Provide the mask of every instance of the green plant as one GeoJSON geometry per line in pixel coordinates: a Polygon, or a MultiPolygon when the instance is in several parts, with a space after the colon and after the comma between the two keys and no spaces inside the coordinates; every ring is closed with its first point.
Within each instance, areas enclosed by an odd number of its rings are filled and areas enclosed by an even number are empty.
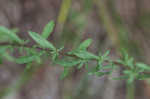
{"type": "MultiPolygon", "coordinates": [[[[107,51],[103,54],[96,55],[88,51],[88,48],[92,42],[92,39],[88,39],[84,41],[76,48],[68,52],[64,52],[63,49],[64,47],[57,48],[49,41],[47,39],[50,35],[53,30],[54,26],[54,22],[50,21],[44,28],[40,36],[40,34],[30,31],[28,32],[30,36],[35,43],[36,44],[32,45],[28,44],[31,42],[28,38],[27,40],[23,40],[17,35],[16,31],[7,29],[6,27],[1,26],[0,29],[0,61],[2,64],[2,60],[5,58],[10,61],[15,62],[19,64],[29,64],[33,62],[40,63],[47,59],[51,59],[52,62],[61,66],[64,68],[64,72],[62,73],[61,78],[62,78],[66,77],[69,73],[70,68],[77,68],[79,69],[84,68],[88,70],[88,74],[91,75],[95,75],[100,77],[106,75],[111,75],[114,69],[121,68],[123,68],[123,70],[120,77],[113,77],[114,80],[118,80],[125,79],[130,84],[134,82],[136,80],[142,80],[146,79],[150,77],[150,69],[149,65],[139,62],[135,62],[133,58],[128,55],[125,50],[122,50],[120,58],[116,60],[112,60],[109,56],[110,51],[109,50],[107,51]],[[97,63],[97,65],[89,69],[88,63],[93,61],[97,63]],[[19,57],[16,57],[12,55],[12,53],[17,50],[18,50],[19,57]]],[[[29,70],[33,67],[30,65],[26,65],[28,66],[24,70],[29,70]]]]}

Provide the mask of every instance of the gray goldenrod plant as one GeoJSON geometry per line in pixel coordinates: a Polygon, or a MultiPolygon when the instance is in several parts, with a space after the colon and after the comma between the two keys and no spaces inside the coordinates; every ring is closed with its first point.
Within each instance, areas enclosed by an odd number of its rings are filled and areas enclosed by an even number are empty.
{"type": "MultiPolygon", "coordinates": [[[[112,60],[109,56],[110,51],[107,51],[103,54],[96,55],[88,51],[87,49],[90,45],[92,43],[92,39],[87,39],[81,43],[78,47],[68,52],[64,52],[63,49],[65,47],[56,48],[54,44],[47,40],[48,36],[49,37],[53,30],[54,26],[55,26],[54,21],[50,21],[44,28],[42,33],[41,34],[34,32],[30,31],[28,32],[30,37],[35,41],[35,44],[33,45],[30,44],[30,40],[24,40],[18,36],[15,29],[13,30],[7,29],[6,27],[0,26],[0,63],[2,63],[2,60],[5,58],[10,61],[12,61],[18,64],[26,64],[34,62],[41,63],[41,61],[43,61],[49,57],[54,64],[58,64],[64,68],[64,71],[61,76],[63,78],[67,76],[69,72],[70,68],[71,68],[75,67],[79,69],[84,68],[88,69],[88,63],[92,61],[96,62],[97,65],[92,68],[93,69],[88,70],[88,74],[91,75],[95,75],[100,77],[106,75],[111,75],[114,69],[121,68],[123,68],[122,72],[120,76],[121,77],[112,78],[118,80],[122,79],[126,79],[128,83],[132,83],[135,80],[142,80],[146,79],[150,77],[150,69],[149,65],[139,62],[135,62],[133,58],[128,56],[128,55],[124,50],[122,53],[120,58],[116,60],[112,60]],[[13,50],[18,50],[19,56],[20,57],[16,57],[11,54],[15,51],[13,50]]],[[[32,65],[27,65],[26,69],[30,69],[32,65]]]]}

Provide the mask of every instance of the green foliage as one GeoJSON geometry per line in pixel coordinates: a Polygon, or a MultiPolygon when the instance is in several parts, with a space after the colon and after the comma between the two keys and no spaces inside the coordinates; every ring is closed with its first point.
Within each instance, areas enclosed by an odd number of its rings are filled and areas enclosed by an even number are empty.
{"type": "Polygon", "coordinates": [[[20,39],[14,32],[15,31],[12,31],[2,26],[0,26],[0,35],[5,36],[6,38],[6,36],[11,40],[21,44],[23,43],[23,40],[20,39]]]}
{"type": "Polygon", "coordinates": [[[70,53],[67,54],[74,55],[75,55],[75,56],[80,58],[83,59],[95,59],[99,58],[95,55],[87,51],[77,50],[78,51],[74,51],[70,53]]]}
{"type": "Polygon", "coordinates": [[[54,21],[50,21],[44,28],[44,29],[41,36],[46,39],[48,38],[53,30],[54,26],[55,26],[54,21]]]}
{"type": "Polygon", "coordinates": [[[11,40],[6,39],[6,40],[0,42],[6,42],[0,46],[0,63],[2,63],[3,59],[4,58],[5,58],[10,61],[15,62],[19,64],[27,64],[27,65],[26,69],[30,69],[32,65],[31,66],[32,61],[40,64],[43,60],[44,62],[43,56],[48,58],[50,55],[52,63],[62,66],[64,69],[63,74],[62,72],[61,79],[62,79],[67,76],[70,72],[71,68],[75,68],[79,69],[84,68],[88,70],[88,74],[91,75],[95,75],[100,77],[103,76],[107,75],[111,75],[114,70],[119,68],[123,68],[122,74],[120,77],[112,78],[116,80],[120,80],[125,79],[128,83],[132,83],[135,80],[143,80],[149,78],[150,78],[150,69],[149,65],[140,62],[136,62],[133,57],[129,57],[129,56],[125,50],[122,51],[121,56],[119,59],[113,60],[109,57],[110,51],[108,50],[103,54],[100,53],[99,55],[94,54],[88,51],[88,48],[92,42],[92,39],[88,39],[84,41],[76,48],[68,52],[63,52],[63,46],[58,49],[49,41],[47,39],[50,35],[53,30],[54,26],[54,22],[50,21],[44,28],[42,34],[40,35],[37,33],[29,31],[30,38],[31,37],[37,44],[30,46],[27,44],[31,42],[28,40],[24,41],[15,34],[16,30],[10,30],[6,28],[1,26],[0,29],[0,35],[4,36],[0,36],[1,38],[5,36],[5,37],[10,39],[11,40]],[[91,62],[96,62],[96,66],[89,69],[89,68],[88,64],[91,62]],[[12,53],[16,50],[17,49],[18,49],[19,57],[14,57],[12,53]]]}
{"type": "Polygon", "coordinates": [[[74,59],[75,60],[71,59],[73,60],[56,60],[55,63],[65,67],[71,67],[76,65],[80,63],[80,60],[74,59]]]}
{"type": "Polygon", "coordinates": [[[53,45],[53,44],[49,42],[37,33],[33,32],[30,31],[29,34],[35,42],[39,44],[42,48],[48,48],[52,50],[56,50],[56,49],[53,45]]]}
{"type": "Polygon", "coordinates": [[[86,40],[79,45],[78,49],[81,50],[86,50],[92,42],[92,39],[88,39],[86,40]]]}
{"type": "Polygon", "coordinates": [[[33,61],[38,57],[36,56],[21,56],[23,57],[18,57],[20,58],[16,59],[16,63],[21,64],[29,63],[33,61]]]}
{"type": "Polygon", "coordinates": [[[136,62],[136,66],[141,69],[150,71],[150,69],[149,65],[142,63],[138,62],[137,64],[136,62]]]}

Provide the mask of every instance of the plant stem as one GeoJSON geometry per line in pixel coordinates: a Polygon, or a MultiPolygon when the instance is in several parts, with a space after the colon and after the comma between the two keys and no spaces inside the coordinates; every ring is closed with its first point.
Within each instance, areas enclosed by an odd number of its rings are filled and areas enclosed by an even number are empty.
{"type": "Polygon", "coordinates": [[[61,6],[61,7],[58,18],[58,23],[60,24],[64,24],[67,18],[69,11],[72,1],[73,0],[63,0],[61,6]]]}
{"type": "MultiPolygon", "coordinates": [[[[25,45],[12,43],[6,42],[2,42],[4,43],[0,43],[0,46],[10,46],[16,48],[24,47],[25,48],[33,48],[33,45],[23,44],[25,45]]],[[[126,69],[130,70],[131,68],[130,67],[123,64],[114,60],[111,60],[112,63],[113,61],[113,65],[114,64],[125,69],[126,69]]],[[[62,56],[67,56],[79,59],[81,57],[79,57],[75,55],[71,55],[65,52],[60,52],[58,53],[62,56]]],[[[35,49],[40,50],[42,50],[48,53],[49,53],[53,50],[50,49],[47,49],[37,46],[36,45],[35,49]]],[[[141,72],[141,75],[148,74],[146,75],[150,75],[150,72],[148,71],[143,71],[145,72],[141,72]]],[[[99,61],[96,59],[90,59],[93,61],[99,61]]],[[[111,62],[107,60],[106,60],[104,61],[107,63],[111,62]]]]}
{"type": "Polygon", "coordinates": [[[133,81],[132,83],[128,83],[126,84],[127,86],[127,94],[126,99],[135,99],[135,84],[134,86],[135,82],[133,81]]]}
{"type": "Polygon", "coordinates": [[[56,40],[60,39],[60,36],[61,36],[64,27],[64,24],[66,23],[67,17],[68,17],[69,11],[72,3],[72,0],[62,0],[61,7],[60,7],[60,10],[58,14],[58,18],[57,18],[57,25],[55,30],[56,30],[56,33],[55,34],[56,34],[56,37],[55,36],[56,40]],[[56,34],[57,33],[57,34],[56,34]]]}

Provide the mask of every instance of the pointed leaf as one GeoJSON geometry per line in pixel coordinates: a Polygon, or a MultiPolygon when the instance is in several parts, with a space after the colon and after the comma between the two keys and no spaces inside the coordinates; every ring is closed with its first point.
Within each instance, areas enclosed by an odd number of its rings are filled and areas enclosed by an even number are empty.
{"type": "Polygon", "coordinates": [[[117,77],[113,77],[112,80],[121,80],[128,79],[128,76],[126,75],[122,75],[124,76],[117,77]]]}
{"type": "Polygon", "coordinates": [[[35,60],[36,58],[36,56],[23,56],[21,57],[16,59],[16,63],[21,64],[29,63],[35,60]]]}
{"type": "Polygon", "coordinates": [[[138,75],[137,79],[142,80],[149,79],[150,77],[150,75],[148,74],[142,74],[138,75]]]}
{"type": "Polygon", "coordinates": [[[77,51],[72,53],[70,53],[84,59],[98,59],[99,57],[93,54],[86,51],[77,51]]]}
{"type": "Polygon", "coordinates": [[[51,36],[50,35],[53,30],[54,26],[55,26],[54,21],[50,21],[44,28],[44,29],[41,36],[46,39],[49,37],[47,36],[51,36]]]}
{"type": "Polygon", "coordinates": [[[84,64],[84,62],[81,62],[77,68],[80,69],[81,69],[84,64]]]}
{"type": "Polygon", "coordinates": [[[5,34],[11,39],[14,41],[18,42],[19,43],[23,43],[23,39],[22,41],[13,31],[11,31],[8,29],[2,26],[0,26],[0,34],[4,34],[5,36],[5,34]]]}
{"type": "Polygon", "coordinates": [[[36,41],[36,43],[38,43],[41,47],[45,48],[49,48],[53,50],[57,50],[56,49],[53,45],[53,44],[49,42],[37,33],[33,32],[29,32],[29,34],[32,38],[32,39],[36,41]]]}
{"type": "Polygon", "coordinates": [[[80,60],[56,60],[55,63],[65,67],[70,67],[76,65],[80,63],[80,60]]]}
{"type": "Polygon", "coordinates": [[[142,69],[146,70],[150,70],[150,66],[143,63],[136,63],[136,66],[142,69]]]}
{"type": "Polygon", "coordinates": [[[110,72],[98,72],[94,73],[95,75],[99,77],[110,74],[110,72]]]}
{"type": "Polygon", "coordinates": [[[104,53],[103,57],[105,58],[109,55],[110,51],[108,50],[104,53]]]}
{"type": "Polygon", "coordinates": [[[82,50],[86,50],[92,42],[92,39],[88,39],[86,40],[79,45],[78,49],[82,50]]]}

